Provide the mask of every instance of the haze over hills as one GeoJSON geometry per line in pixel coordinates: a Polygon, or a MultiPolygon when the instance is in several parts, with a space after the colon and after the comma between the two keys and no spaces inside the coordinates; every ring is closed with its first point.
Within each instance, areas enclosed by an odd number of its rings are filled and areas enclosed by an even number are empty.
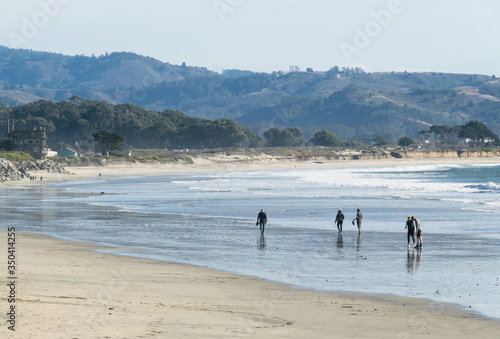
{"type": "Polygon", "coordinates": [[[251,128],[261,134],[272,126],[301,128],[309,139],[318,130],[331,129],[341,138],[368,141],[379,135],[391,139],[404,135],[412,136],[431,125],[459,125],[471,120],[483,121],[495,134],[500,134],[500,81],[494,76],[460,74],[391,72],[387,73],[366,73],[361,70],[333,67],[329,71],[299,70],[292,66],[290,72],[256,73],[237,70],[226,71],[221,74],[199,67],[173,65],[132,53],[113,53],[98,57],[73,56],[25,50],[15,50],[0,46],[0,102],[6,106],[16,106],[43,99],[58,101],[68,99],[76,95],[88,100],[104,100],[113,104],[132,103],[151,110],[179,110],[193,117],[215,119],[223,117],[234,119],[241,125],[251,128]]]}

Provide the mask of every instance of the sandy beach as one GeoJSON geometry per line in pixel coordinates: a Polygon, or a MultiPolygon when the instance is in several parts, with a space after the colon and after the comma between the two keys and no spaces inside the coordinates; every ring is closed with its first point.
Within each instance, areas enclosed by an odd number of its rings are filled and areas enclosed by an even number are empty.
{"type": "MultiPolygon", "coordinates": [[[[431,338],[494,338],[500,332],[500,322],[484,318],[453,305],[426,300],[383,296],[340,294],[304,290],[251,277],[174,263],[114,255],[96,251],[107,249],[94,244],[64,241],[17,230],[15,248],[17,276],[15,283],[15,304],[7,302],[11,296],[7,268],[7,231],[8,225],[2,230],[3,276],[1,309],[7,321],[11,305],[15,305],[15,332],[8,329],[9,323],[3,321],[0,337],[5,338],[260,338],[411,338],[425,336],[431,338]]],[[[200,161],[192,165],[113,165],[101,167],[83,167],[67,168],[72,174],[33,173],[43,177],[43,181],[32,182],[28,180],[4,183],[1,187],[30,186],[65,180],[80,180],[99,177],[151,175],[170,173],[336,167],[360,167],[429,164],[500,163],[499,158],[435,159],[404,159],[320,162],[308,161],[299,162],[267,161],[254,162],[225,160],[222,156],[218,161],[200,161]]]]}
{"type": "Polygon", "coordinates": [[[115,176],[144,176],[177,173],[189,173],[241,171],[279,170],[304,169],[367,167],[422,165],[441,165],[480,164],[500,164],[500,156],[494,157],[443,158],[370,159],[356,160],[328,160],[324,159],[308,160],[287,159],[287,158],[262,155],[255,157],[244,155],[230,155],[222,153],[206,157],[193,157],[194,164],[179,163],[171,164],[133,164],[127,163],[102,166],[64,167],[72,174],[47,173],[42,171],[32,171],[31,174],[37,176],[38,181],[32,182],[27,178],[23,180],[0,183],[0,187],[14,187],[40,185],[49,182],[80,180],[98,178],[100,173],[103,177],[115,176]],[[39,181],[40,176],[43,180],[39,181]]]}
{"type": "MultiPolygon", "coordinates": [[[[17,232],[16,239],[17,275],[15,295],[15,332],[10,331],[4,320],[0,333],[2,338],[245,338],[412,338],[423,336],[433,338],[493,338],[500,332],[500,322],[484,319],[449,305],[426,300],[337,294],[300,290],[284,285],[244,276],[173,263],[112,255],[95,251],[105,249],[96,245],[58,240],[39,235],[17,232]]],[[[3,296],[2,307],[5,318],[10,304],[3,296]]],[[[8,286],[4,283],[1,288],[5,297],[8,293],[8,286]]],[[[7,232],[2,233],[2,245],[7,243],[7,232]]],[[[5,267],[3,277],[7,276],[5,267]]]]}

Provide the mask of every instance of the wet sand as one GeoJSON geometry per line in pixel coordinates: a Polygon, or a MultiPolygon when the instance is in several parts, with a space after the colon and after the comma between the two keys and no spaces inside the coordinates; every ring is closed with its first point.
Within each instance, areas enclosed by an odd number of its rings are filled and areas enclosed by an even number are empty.
{"type": "MultiPolygon", "coordinates": [[[[298,289],[285,285],[198,267],[96,252],[97,245],[52,239],[45,236],[18,232],[16,236],[17,279],[16,284],[16,332],[9,331],[4,320],[0,333],[1,338],[142,338],[147,337],[168,338],[414,338],[423,336],[431,338],[494,338],[500,332],[500,322],[486,319],[459,309],[453,305],[433,302],[427,300],[390,297],[376,297],[318,292],[298,289]]],[[[2,297],[1,308],[5,318],[9,305],[7,298],[2,297]]],[[[1,234],[3,253],[6,253],[7,234],[4,230],[1,234]]],[[[7,296],[8,286],[4,282],[1,295],[7,296]]],[[[8,276],[4,259],[3,276],[8,276]]]]}

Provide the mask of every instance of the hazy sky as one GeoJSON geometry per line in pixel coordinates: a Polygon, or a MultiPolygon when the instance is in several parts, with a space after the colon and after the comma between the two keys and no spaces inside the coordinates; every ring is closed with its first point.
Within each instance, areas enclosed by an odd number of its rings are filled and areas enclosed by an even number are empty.
{"type": "Polygon", "coordinates": [[[268,72],[288,69],[292,64],[304,69],[327,70],[334,66],[359,66],[369,71],[404,70],[487,74],[500,76],[500,1],[496,0],[226,0],[22,0],[14,1],[0,0],[2,10],[0,14],[0,45],[68,54],[102,55],[106,52],[129,51],[148,56],[170,63],[205,67],[217,71],[234,68],[268,72]]]}

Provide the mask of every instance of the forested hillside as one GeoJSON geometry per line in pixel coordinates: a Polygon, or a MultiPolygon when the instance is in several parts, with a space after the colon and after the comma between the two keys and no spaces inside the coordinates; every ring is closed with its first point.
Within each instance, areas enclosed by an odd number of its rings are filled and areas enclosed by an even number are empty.
{"type": "Polygon", "coordinates": [[[61,100],[67,100],[74,95],[78,95],[88,99],[106,100],[110,102],[125,102],[139,98],[132,95],[130,88],[138,88],[156,83],[177,81],[197,77],[203,77],[217,74],[204,68],[196,67],[190,67],[184,64],[177,66],[154,59],[127,52],[113,53],[100,56],[69,56],[53,53],[11,49],[0,46],[0,99],[3,104],[14,105],[22,104],[40,99],[61,100]],[[121,94],[126,92],[129,98],[121,98],[121,94]]]}
{"type": "Polygon", "coordinates": [[[392,72],[384,73],[367,73],[360,69],[340,68],[334,65],[329,71],[300,71],[297,67],[271,73],[253,73],[248,71],[228,70],[220,74],[199,67],[177,66],[131,53],[117,53],[96,57],[74,56],[10,49],[0,46],[0,102],[9,108],[39,100],[67,101],[76,94],[87,101],[105,101],[110,104],[134,104],[153,111],[178,110],[190,116],[208,119],[230,118],[253,130],[261,137],[272,127],[288,128],[297,127],[305,132],[304,138],[309,139],[320,130],[333,130],[340,138],[368,142],[379,135],[392,141],[404,135],[413,136],[432,125],[461,125],[471,120],[483,121],[495,134],[500,134],[500,80],[491,75],[392,72]]]}
{"type": "Polygon", "coordinates": [[[15,130],[38,128],[45,128],[48,132],[48,146],[58,150],[60,143],[87,148],[91,145],[92,133],[97,130],[109,130],[123,135],[128,146],[139,148],[204,148],[227,147],[256,147],[261,145],[261,141],[253,131],[241,128],[232,120],[223,118],[214,120],[210,120],[190,117],[178,111],[166,110],[162,112],[154,111],[147,111],[138,106],[130,104],[111,105],[105,102],[90,100],[86,101],[79,97],[74,97],[69,101],[56,102],[44,100],[10,109],[0,105],[0,128],[7,131],[7,122],[15,123],[15,130]]]}

